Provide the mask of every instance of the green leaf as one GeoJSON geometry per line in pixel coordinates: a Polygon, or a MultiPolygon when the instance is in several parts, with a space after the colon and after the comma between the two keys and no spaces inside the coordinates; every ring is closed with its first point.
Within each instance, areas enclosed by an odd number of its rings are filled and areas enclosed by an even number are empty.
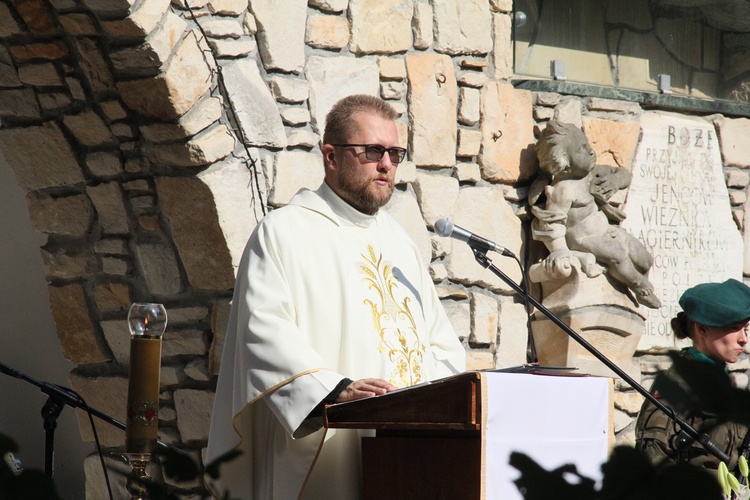
{"type": "Polygon", "coordinates": [[[186,452],[174,447],[164,447],[156,449],[155,454],[161,457],[161,462],[164,474],[168,478],[173,479],[179,482],[185,482],[195,480],[200,475],[200,467],[186,452]]]}
{"type": "Polygon", "coordinates": [[[206,465],[206,472],[212,479],[216,479],[220,477],[220,469],[222,464],[229,462],[233,460],[242,454],[241,450],[234,449],[218,457],[210,463],[206,465]]]}
{"type": "Polygon", "coordinates": [[[721,462],[718,469],[717,473],[717,477],[720,485],[722,489],[724,496],[728,497],[731,492],[727,477],[729,474],[728,469],[725,462],[721,462]]]}

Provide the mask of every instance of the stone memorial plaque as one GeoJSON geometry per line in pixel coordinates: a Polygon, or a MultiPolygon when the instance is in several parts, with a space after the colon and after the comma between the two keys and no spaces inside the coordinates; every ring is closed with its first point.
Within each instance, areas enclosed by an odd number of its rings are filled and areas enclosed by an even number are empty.
{"type": "Polygon", "coordinates": [[[669,321],[681,310],[677,300],[687,288],[703,282],[721,282],[730,277],[742,280],[743,243],[741,235],[733,219],[723,172],[719,144],[714,126],[706,120],[660,112],[645,112],[641,118],[642,135],[632,165],[632,181],[624,207],[627,217],[621,226],[642,241],[655,260],[648,276],[662,302],[659,310],[640,308],[647,316],[645,330],[638,347],[639,351],[657,352],[684,346],[672,334],[669,321]]]}

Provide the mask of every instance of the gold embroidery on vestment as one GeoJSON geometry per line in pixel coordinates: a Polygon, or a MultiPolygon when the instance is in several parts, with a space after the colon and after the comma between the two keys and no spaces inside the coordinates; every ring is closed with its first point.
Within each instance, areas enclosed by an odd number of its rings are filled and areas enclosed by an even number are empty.
{"type": "Polygon", "coordinates": [[[372,245],[368,245],[368,255],[362,254],[365,262],[360,268],[365,275],[364,280],[370,289],[375,291],[379,297],[375,300],[365,299],[364,301],[371,309],[374,326],[380,337],[378,348],[381,353],[386,352],[394,367],[391,373],[389,382],[399,387],[410,386],[424,381],[422,367],[425,345],[420,341],[413,316],[409,306],[411,298],[407,294],[399,301],[396,295],[404,287],[400,287],[398,280],[393,274],[391,265],[383,262],[383,256],[376,253],[372,245]]]}

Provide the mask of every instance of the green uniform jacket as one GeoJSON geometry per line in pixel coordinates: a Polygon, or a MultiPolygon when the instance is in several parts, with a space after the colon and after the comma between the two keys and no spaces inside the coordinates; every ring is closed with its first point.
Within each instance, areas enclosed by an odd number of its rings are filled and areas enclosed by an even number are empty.
{"type": "MultiPolygon", "coordinates": [[[[697,442],[692,443],[688,448],[680,452],[673,447],[673,439],[681,430],[669,417],[646,399],[636,422],[636,448],[646,453],[654,465],[664,465],[670,463],[687,462],[707,469],[718,470],[719,460],[707,451],[697,442]]],[[[739,450],[748,431],[746,426],[732,422],[721,422],[713,415],[697,410],[693,410],[677,414],[700,432],[705,432],[714,443],[731,458],[727,465],[730,471],[735,469],[739,456],[739,450]]],[[[688,390],[684,381],[670,368],[664,374],[688,390]]],[[[658,388],[655,383],[650,391],[668,407],[674,409],[673,405],[659,394],[658,388]]],[[[687,357],[693,357],[683,348],[681,355],[687,357]]]]}

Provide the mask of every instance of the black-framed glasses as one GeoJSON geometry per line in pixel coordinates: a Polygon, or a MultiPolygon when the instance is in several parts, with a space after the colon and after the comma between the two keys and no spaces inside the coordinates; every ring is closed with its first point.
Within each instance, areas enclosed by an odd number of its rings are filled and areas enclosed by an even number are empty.
{"type": "Polygon", "coordinates": [[[391,163],[396,164],[404,161],[407,151],[405,148],[397,147],[386,148],[380,145],[374,144],[332,144],[333,146],[340,147],[365,147],[365,157],[371,161],[380,161],[386,152],[388,153],[391,163]]]}

